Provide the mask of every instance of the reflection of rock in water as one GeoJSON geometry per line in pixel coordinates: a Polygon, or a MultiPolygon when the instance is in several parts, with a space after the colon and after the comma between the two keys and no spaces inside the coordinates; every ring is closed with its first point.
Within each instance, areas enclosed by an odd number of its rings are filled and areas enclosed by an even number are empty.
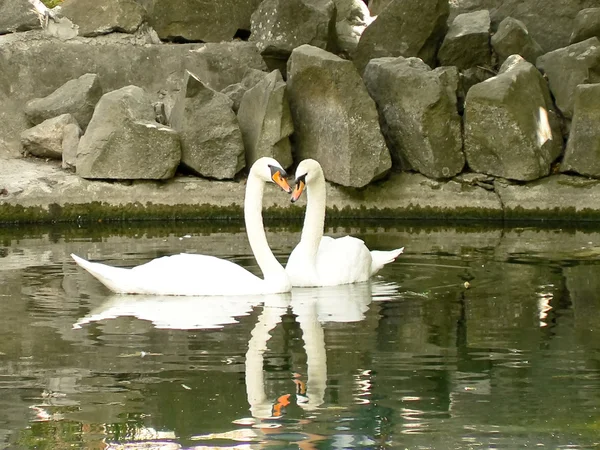
{"type": "Polygon", "coordinates": [[[540,304],[540,299],[547,295],[549,299],[560,290],[562,285],[562,275],[558,272],[550,270],[544,265],[507,264],[502,262],[489,261],[479,267],[475,266],[470,270],[473,277],[470,289],[464,292],[466,345],[471,348],[494,348],[530,350],[539,348],[541,336],[540,327],[547,326],[541,323],[541,313],[544,306],[540,304]]]}
{"type": "Polygon", "coordinates": [[[566,280],[566,285],[572,305],[575,323],[574,329],[579,339],[579,343],[583,345],[589,350],[600,350],[600,265],[579,265],[577,266],[565,268],[563,272],[566,280]]]}

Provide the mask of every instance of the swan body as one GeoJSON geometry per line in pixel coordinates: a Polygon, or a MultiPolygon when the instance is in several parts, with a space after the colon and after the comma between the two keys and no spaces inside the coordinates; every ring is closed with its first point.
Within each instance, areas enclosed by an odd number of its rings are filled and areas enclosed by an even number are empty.
{"type": "Polygon", "coordinates": [[[299,165],[296,172],[295,188],[291,200],[296,201],[306,188],[307,194],[307,208],[300,242],[291,253],[286,266],[286,270],[293,286],[332,286],[366,281],[378,272],[384,265],[393,261],[403,252],[404,248],[387,251],[370,251],[361,239],[349,236],[336,239],[323,235],[326,201],[326,188],[324,175],[320,163],[311,159],[305,159],[299,165]]]}
{"type": "Polygon", "coordinates": [[[195,254],[180,254],[158,258],[147,263],[131,268],[122,268],[91,262],[72,254],[76,263],[87,271],[113,292],[123,294],[201,296],[214,295],[256,295],[289,292],[292,288],[287,274],[270,249],[266,237],[262,220],[262,200],[265,182],[273,181],[288,192],[292,191],[285,179],[285,171],[277,161],[272,158],[263,157],[256,161],[251,168],[247,181],[244,208],[244,214],[248,238],[256,260],[264,275],[263,280],[242,267],[232,262],[211,256],[195,254]]]}

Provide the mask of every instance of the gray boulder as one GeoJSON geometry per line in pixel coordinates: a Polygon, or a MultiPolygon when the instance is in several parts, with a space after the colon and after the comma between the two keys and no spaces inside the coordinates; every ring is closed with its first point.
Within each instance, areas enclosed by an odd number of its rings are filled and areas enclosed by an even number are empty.
{"type": "Polygon", "coordinates": [[[24,153],[43,158],[58,159],[62,159],[64,135],[65,129],[68,125],[73,125],[78,128],[76,120],[69,114],[62,115],[49,119],[25,131],[21,135],[21,141],[24,153]]]}
{"type": "Polygon", "coordinates": [[[573,114],[574,95],[576,87],[580,84],[600,82],[600,41],[594,37],[548,53],[538,58],[536,65],[547,77],[551,91],[556,100],[556,104],[565,117],[571,118],[573,114]]]}
{"type": "Polygon", "coordinates": [[[285,169],[293,163],[289,137],[294,131],[286,89],[286,85],[279,71],[275,70],[246,92],[242,99],[237,116],[244,143],[246,155],[246,163],[249,168],[259,157],[268,156],[275,158],[285,169]]]}
{"type": "Polygon", "coordinates": [[[474,171],[515,180],[527,181],[537,179],[550,173],[550,165],[560,155],[562,148],[562,136],[552,117],[553,113],[550,98],[545,81],[537,69],[518,55],[514,55],[505,61],[498,75],[474,86],[467,92],[464,114],[464,149],[469,167],[474,171]]]}
{"type": "Polygon", "coordinates": [[[450,0],[451,18],[459,14],[484,9],[489,9],[492,21],[492,28],[496,29],[499,23],[507,17],[512,17],[523,22],[527,28],[531,36],[542,48],[545,53],[569,45],[569,40],[573,29],[576,16],[580,10],[587,8],[598,7],[598,0],[462,0],[450,0]]]}
{"type": "Polygon", "coordinates": [[[391,166],[391,158],[380,131],[375,103],[370,97],[353,63],[316,47],[304,45],[293,50],[288,65],[288,93],[295,131],[294,136],[295,154],[298,159],[313,158],[320,162],[327,180],[346,186],[362,187],[387,173],[391,166]]]}
{"type": "Polygon", "coordinates": [[[79,125],[85,130],[92,116],[96,104],[102,95],[102,89],[99,81],[99,77],[95,74],[88,73],[76,79],[69,81],[47,96],[43,98],[34,99],[28,102],[25,107],[24,112],[30,122],[35,125],[40,123],[47,119],[63,114],[71,114],[76,120],[79,125]]]}
{"type": "Polygon", "coordinates": [[[232,84],[221,90],[221,93],[225,94],[233,101],[232,108],[237,114],[241,101],[245,93],[268,75],[268,73],[257,69],[249,68],[244,75],[244,78],[238,83],[232,84]]]}
{"type": "Polygon", "coordinates": [[[0,34],[30,30],[40,28],[40,23],[30,3],[26,0],[0,0],[0,34]]]}
{"type": "Polygon", "coordinates": [[[575,18],[573,28],[569,43],[571,44],[583,41],[593,37],[600,39],[600,7],[596,8],[587,8],[580,11],[575,18]]]}
{"type": "Polygon", "coordinates": [[[521,21],[507,16],[499,25],[496,33],[492,36],[491,41],[492,46],[498,57],[500,62],[502,62],[511,55],[518,54],[531,63],[535,64],[538,57],[542,55],[543,51],[541,47],[528,32],[525,24],[521,21]]]}
{"type": "Polygon", "coordinates": [[[117,33],[91,38],[78,37],[67,41],[50,39],[39,30],[0,36],[0,143],[5,143],[11,154],[20,150],[20,133],[31,126],[23,112],[24,107],[31,99],[44,97],[69,81],[87,73],[96,73],[101,81],[103,91],[107,92],[131,85],[140,86],[148,92],[158,93],[165,106],[167,117],[180,90],[185,70],[190,70],[212,88],[218,90],[241,81],[248,67],[263,70],[266,66],[254,43],[240,41],[223,43],[191,44],[153,44],[141,43],[135,35],[117,33]]]}
{"type": "Polygon", "coordinates": [[[394,162],[414,169],[431,178],[450,178],[462,170],[465,160],[462,150],[461,120],[457,110],[457,98],[458,72],[456,68],[443,68],[432,70],[419,58],[379,58],[371,60],[365,69],[363,76],[367,88],[377,105],[382,123],[382,129],[390,148],[394,162]]]}
{"type": "Polygon", "coordinates": [[[181,163],[188,168],[202,176],[219,179],[232,179],[245,165],[244,147],[241,133],[236,116],[231,107],[232,102],[227,95],[215,91],[209,87],[189,72],[187,72],[183,89],[173,108],[171,119],[171,124],[173,128],[179,131],[181,138],[181,163]]]}
{"type": "Polygon", "coordinates": [[[336,8],[336,26],[335,24],[337,49],[341,52],[347,55],[353,55],[362,34],[366,28],[372,21],[369,10],[364,1],[360,0],[334,0],[336,8]]]}
{"type": "Polygon", "coordinates": [[[263,0],[251,18],[251,31],[250,40],[255,43],[271,69],[279,68],[284,74],[286,61],[294,48],[307,44],[324,49],[331,50],[335,42],[334,28],[335,24],[335,3],[331,0],[263,0]]]}
{"type": "Polygon", "coordinates": [[[175,131],[154,121],[154,109],[150,99],[143,89],[135,86],[128,86],[103,95],[97,105],[93,116],[85,133],[79,143],[76,160],[76,173],[83,178],[92,179],[167,179],[173,176],[180,162],[181,152],[179,137],[175,131]]]}
{"type": "Polygon", "coordinates": [[[436,54],[446,32],[447,27],[446,23],[449,12],[448,0],[393,0],[364,31],[357,46],[353,59],[361,74],[370,59],[382,57],[394,57],[401,56],[408,57],[415,56],[420,58],[431,67],[435,67],[436,54]]]}
{"type": "Polygon", "coordinates": [[[439,50],[438,57],[440,65],[451,66],[455,66],[461,69],[478,66],[489,66],[491,62],[490,35],[490,17],[488,9],[474,12],[461,14],[455,18],[450,27],[439,50]]]}
{"type": "MultiPolygon", "coordinates": [[[[246,77],[248,68],[266,71],[267,67],[255,43],[249,42],[236,41],[206,44],[189,52],[189,62],[185,67],[210,88],[219,91],[230,85],[241,81],[246,77]]],[[[182,72],[176,74],[179,78],[182,72]]]]}
{"type": "Polygon", "coordinates": [[[562,172],[572,171],[582,175],[600,178],[600,84],[580,84],[575,90],[574,113],[564,158],[560,168],[562,172]]]}
{"type": "Polygon", "coordinates": [[[78,33],[82,36],[96,36],[113,32],[134,33],[140,26],[145,18],[145,11],[143,7],[134,0],[105,0],[101,1],[93,0],[65,0],[61,5],[61,15],[70,19],[74,24],[78,26],[78,33]]]}
{"type": "Polygon", "coordinates": [[[62,150],[62,168],[64,169],[75,170],[78,145],[82,134],[82,131],[78,125],[73,123],[65,125],[63,133],[62,150]]]}
{"type": "Polygon", "coordinates": [[[212,42],[231,41],[239,30],[250,30],[250,17],[262,0],[224,0],[216,2],[198,2],[198,0],[178,0],[174,2],[170,0],[146,0],[142,2],[147,10],[150,25],[156,30],[162,40],[178,40],[212,42]]]}

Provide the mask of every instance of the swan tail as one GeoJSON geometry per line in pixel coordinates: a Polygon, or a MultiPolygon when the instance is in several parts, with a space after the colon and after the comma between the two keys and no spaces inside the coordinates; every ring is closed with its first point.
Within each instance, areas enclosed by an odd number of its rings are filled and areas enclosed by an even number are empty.
{"type": "Polygon", "coordinates": [[[112,267],[107,265],[88,261],[72,253],[71,256],[78,265],[84,269],[98,280],[105,286],[112,291],[116,293],[132,293],[131,289],[128,289],[126,279],[128,274],[130,276],[130,269],[124,268],[112,267]]]}
{"type": "Polygon", "coordinates": [[[399,255],[403,253],[404,247],[398,249],[387,251],[381,251],[373,250],[370,252],[372,257],[371,272],[371,276],[375,275],[382,268],[387,264],[393,262],[399,255]]]}

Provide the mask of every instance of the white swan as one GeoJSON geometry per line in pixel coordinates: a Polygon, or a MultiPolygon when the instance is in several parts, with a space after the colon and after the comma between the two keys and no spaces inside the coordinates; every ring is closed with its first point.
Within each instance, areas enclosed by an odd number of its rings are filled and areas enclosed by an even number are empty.
{"type": "Polygon", "coordinates": [[[124,294],[204,296],[209,295],[250,295],[289,292],[291,288],[288,276],[269,248],[262,222],[262,200],[265,182],[273,181],[288,193],[292,191],[286,180],[286,173],[279,163],[272,158],[262,157],[252,165],[247,181],[244,206],[244,216],[248,238],[256,260],[264,276],[263,280],[235,263],[212,256],[193,254],[181,254],[158,258],[142,265],[131,268],[121,268],[90,262],[73,254],[71,256],[77,263],[115,293],[124,294]]]}
{"type": "Polygon", "coordinates": [[[307,193],[307,208],[300,242],[292,252],[285,268],[293,286],[332,286],[365,281],[375,274],[386,264],[393,261],[403,252],[404,248],[387,251],[370,251],[362,240],[349,236],[336,239],[323,235],[326,203],[326,186],[323,172],[319,162],[308,158],[299,164],[296,173],[295,186],[291,201],[296,202],[306,187],[307,193]]]}

